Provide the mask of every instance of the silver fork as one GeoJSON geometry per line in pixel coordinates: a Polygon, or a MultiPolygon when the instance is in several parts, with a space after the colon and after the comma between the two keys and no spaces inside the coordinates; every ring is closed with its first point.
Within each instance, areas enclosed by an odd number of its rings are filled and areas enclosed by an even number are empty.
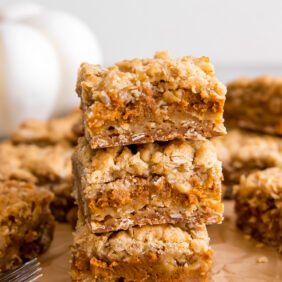
{"type": "Polygon", "coordinates": [[[0,276],[0,282],[14,282],[14,281],[18,282],[22,282],[26,281],[31,282],[35,281],[44,275],[41,273],[42,269],[40,266],[40,262],[35,258],[25,263],[19,267],[13,270],[9,271],[5,273],[0,276]]]}

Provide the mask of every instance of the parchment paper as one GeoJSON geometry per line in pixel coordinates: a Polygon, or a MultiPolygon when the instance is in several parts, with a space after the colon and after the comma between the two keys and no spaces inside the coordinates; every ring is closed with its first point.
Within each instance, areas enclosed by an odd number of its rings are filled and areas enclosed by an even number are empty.
{"type": "MultiPolygon", "coordinates": [[[[233,212],[233,202],[228,200],[225,204],[225,219],[223,224],[219,225],[209,226],[208,229],[211,240],[211,245],[215,254],[213,267],[210,279],[213,282],[221,282],[225,281],[232,282],[260,282],[264,281],[275,282],[282,281],[282,257],[277,251],[270,247],[263,246],[258,242],[246,236],[236,229],[235,224],[235,216],[233,212]],[[262,263],[257,262],[260,259],[268,262],[262,263]]],[[[57,224],[55,234],[55,238],[50,248],[47,253],[40,257],[43,269],[44,276],[40,281],[44,282],[49,281],[59,282],[64,281],[70,281],[69,272],[70,248],[72,241],[72,231],[70,226],[66,224],[57,224]]]]}

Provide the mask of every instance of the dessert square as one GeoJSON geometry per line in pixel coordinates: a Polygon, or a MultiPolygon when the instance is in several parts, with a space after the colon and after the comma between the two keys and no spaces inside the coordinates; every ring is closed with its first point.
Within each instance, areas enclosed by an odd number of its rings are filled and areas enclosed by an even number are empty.
{"type": "Polygon", "coordinates": [[[212,251],[209,246],[209,238],[205,226],[174,225],[161,225],[137,227],[130,228],[129,230],[103,233],[98,235],[91,232],[87,225],[82,223],[80,218],[75,235],[72,250],[71,275],[72,281],[183,281],[206,281],[211,267],[212,259],[212,251]]]}
{"type": "Polygon", "coordinates": [[[233,126],[274,134],[282,135],[282,78],[275,78],[267,76],[262,76],[254,79],[248,78],[242,78],[232,82],[227,85],[228,93],[224,111],[224,115],[226,122],[229,126],[233,126]]]}
{"type": "Polygon", "coordinates": [[[22,123],[19,127],[11,136],[11,141],[15,144],[32,144],[40,146],[45,146],[54,145],[58,143],[68,143],[72,145],[76,145],[78,136],[81,135],[82,128],[78,128],[82,126],[82,115],[80,109],[76,108],[68,115],[60,118],[45,120],[47,121],[32,120],[28,120],[22,123]]]}
{"type": "Polygon", "coordinates": [[[54,226],[54,219],[50,210],[50,204],[53,197],[52,193],[46,190],[37,189],[33,184],[13,180],[9,181],[0,181],[0,236],[1,240],[0,249],[0,273],[7,271],[20,265],[24,262],[37,256],[47,250],[50,245],[53,238],[54,226]]]}
{"type": "Polygon", "coordinates": [[[239,185],[235,187],[235,209],[237,216],[237,225],[242,231],[267,244],[277,247],[282,254],[282,207],[281,203],[282,195],[282,168],[271,168],[265,170],[256,172],[251,174],[247,177],[242,177],[239,185]]]}
{"type": "Polygon", "coordinates": [[[177,140],[166,142],[154,143],[92,150],[85,138],[79,138],[78,146],[73,156],[73,172],[75,196],[90,228],[97,233],[129,228],[130,226],[139,225],[185,222],[205,224],[221,223],[222,218],[223,205],[221,201],[221,184],[222,176],[221,163],[217,160],[216,151],[209,140],[177,140]]]}
{"type": "Polygon", "coordinates": [[[23,144],[15,145],[10,142],[5,142],[0,144],[0,181],[7,180],[16,180],[35,183],[34,184],[38,187],[47,189],[53,192],[55,196],[51,204],[52,211],[56,219],[60,221],[65,221],[69,212],[74,206],[74,201],[71,195],[72,191],[72,181],[71,156],[74,150],[72,146],[66,143],[59,143],[55,145],[40,147],[36,145],[23,144]]]}
{"type": "Polygon", "coordinates": [[[219,160],[222,161],[224,180],[224,184],[229,185],[238,184],[242,175],[246,176],[255,171],[262,170],[273,167],[282,167],[282,138],[264,134],[255,133],[248,131],[236,129],[231,129],[226,136],[212,138],[212,142],[217,151],[219,160]]]}
{"type": "Polygon", "coordinates": [[[198,139],[226,134],[222,117],[226,91],[226,87],[216,79],[214,69],[207,57],[196,58],[192,57],[185,57],[172,60],[167,52],[158,52],[153,59],[136,59],[122,61],[108,68],[104,68],[99,65],[82,64],[79,70],[76,90],[81,99],[81,105],[83,113],[85,136],[93,149],[98,148],[172,140],[178,137],[198,139]]]}

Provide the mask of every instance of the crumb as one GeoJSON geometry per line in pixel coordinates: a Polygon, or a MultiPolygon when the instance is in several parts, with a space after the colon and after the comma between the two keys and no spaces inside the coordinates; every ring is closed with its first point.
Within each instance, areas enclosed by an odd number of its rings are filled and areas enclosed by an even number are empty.
{"type": "Polygon", "coordinates": [[[265,246],[263,243],[257,243],[256,246],[256,248],[261,248],[265,246]]]}
{"type": "Polygon", "coordinates": [[[229,222],[230,222],[231,218],[230,216],[225,216],[224,219],[224,221],[229,222]]]}
{"type": "Polygon", "coordinates": [[[257,261],[259,263],[267,263],[268,262],[268,258],[266,256],[262,256],[258,258],[257,261]]]}
{"type": "Polygon", "coordinates": [[[244,239],[249,240],[251,239],[251,236],[249,235],[244,235],[244,239]]]}

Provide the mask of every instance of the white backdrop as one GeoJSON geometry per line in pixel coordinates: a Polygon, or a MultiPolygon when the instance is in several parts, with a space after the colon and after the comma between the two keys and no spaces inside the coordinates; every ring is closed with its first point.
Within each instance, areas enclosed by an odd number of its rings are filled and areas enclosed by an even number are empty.
{"type": "MultiPolygon", "coordinates": [[[[238,0],[234,1],[222,0],[204,0],[198,1],[176,0],[35,0],[35,2],[44,4],[45,6],[68,11],[85,20],[92,28],[99,40],[103,51],[105,65],[126,58],[152,56],[156,50],[169,50],[173,56],[193,55],[198,56],[204,55],[210,57],[212,62],[216,65],[219,76],[225,81],[237,76],[248,74],[255,75],[265,73],[282,74],[282,1],[278,0],[238,0]]],[[[0,6],[16,1],[10,0],[0,0],[0,6]]]]}

